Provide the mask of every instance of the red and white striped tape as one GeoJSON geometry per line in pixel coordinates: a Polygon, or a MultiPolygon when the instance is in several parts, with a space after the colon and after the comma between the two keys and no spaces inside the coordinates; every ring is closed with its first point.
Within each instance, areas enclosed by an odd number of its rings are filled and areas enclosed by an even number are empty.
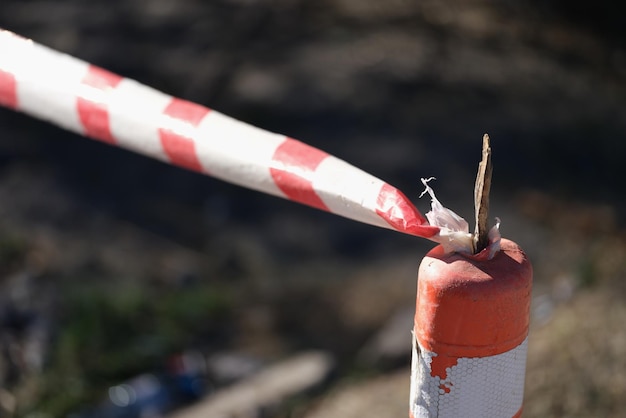
{"type": "Polygon", "coordinates": [[[329,154],[291,138],[254,127],[197,104],[170,96],[134,81],[117,75],[9,32],[0,29],[0,104],[48,121],[80,134],[242,186],[295,201],[362,222],[438,241],[439,227],[431,226],[404,194],[389,184],[329,154]]]}

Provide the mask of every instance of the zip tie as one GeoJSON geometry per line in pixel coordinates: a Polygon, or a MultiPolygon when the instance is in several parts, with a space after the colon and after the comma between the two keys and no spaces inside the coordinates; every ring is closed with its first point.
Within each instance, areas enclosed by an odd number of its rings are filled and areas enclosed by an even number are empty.
{"type": "Polygon", "coordinates": [[[439,232],[438,226],[431,226],[404,194],[389,184],[325,152],[294,139],[257,128],[200,105],[174,97],[19,36],[11,32],[0,29],[0,105],[43,119],[73,132],[235,184],[294,201],[365,223],[433,240],[439,232]]]}

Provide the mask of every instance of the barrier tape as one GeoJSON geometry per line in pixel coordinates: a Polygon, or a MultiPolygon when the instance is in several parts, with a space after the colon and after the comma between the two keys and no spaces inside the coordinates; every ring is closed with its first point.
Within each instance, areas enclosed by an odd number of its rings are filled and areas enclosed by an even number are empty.
{"type": "Polygon", "coordinates": [[[431,226],[404,194],[389,184],[325,152],[294,139],[257,128],[200,105],[168,95],[75,58],[38,44],[8,31],[0,29],[0,105],[46,120],[69,130],[109,144],[129,149],[153,158],[245,187],[284,198],[365,223],[437,241],[440,227],[431,226]]]}

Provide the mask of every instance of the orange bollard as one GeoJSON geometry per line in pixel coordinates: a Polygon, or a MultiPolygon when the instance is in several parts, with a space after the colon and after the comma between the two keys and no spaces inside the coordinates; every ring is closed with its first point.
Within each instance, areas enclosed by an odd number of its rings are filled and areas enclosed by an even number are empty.
{"type": "Polygon", "coordinates": [[[419,270],[414,331],[410,399],[410,414],[412,418],[431,417],[498,418],[521,417],[525,374],[532,279],[532,266],[520,247],[512,241],[501,239],[501,250],[490,259],[456,253],[445,253],[441,244],[430,251],[422,261],[419,270]]]}

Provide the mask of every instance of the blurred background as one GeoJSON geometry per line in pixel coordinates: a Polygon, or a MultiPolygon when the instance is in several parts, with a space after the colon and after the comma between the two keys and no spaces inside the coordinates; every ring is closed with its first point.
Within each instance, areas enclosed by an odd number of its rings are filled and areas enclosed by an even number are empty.
{"type": "MultiPolygon", "coordinates": [[[[473,188],[483,132],[492,137],[494,172],[490,215],[502,218],[502,235],[521,244],[534,264],[535,276],[524,417],[618,417],[626,410],[626,245],[624,184],[626,172],[626,34],[618,5],[608,1],[520,1],[296,0],[120,0],[98,1],[1,0],[0,26],[178,97],[194,101],[264,129],[288,135],[325,150],[402,189],[424,213],[430,208],[419,179],[433,175],[439,200],[473,223],[473,188]]],[[[230,412],[219,416],[331,418],[407,416],[410,340],[418,264],[433,243],[365,225],[205,177],[90,140],[5,109],[0,109],[0,417],[213,417],[217,402],[230,412]],[[262,374],[263,395],[247,396],[262,374]]]]}

